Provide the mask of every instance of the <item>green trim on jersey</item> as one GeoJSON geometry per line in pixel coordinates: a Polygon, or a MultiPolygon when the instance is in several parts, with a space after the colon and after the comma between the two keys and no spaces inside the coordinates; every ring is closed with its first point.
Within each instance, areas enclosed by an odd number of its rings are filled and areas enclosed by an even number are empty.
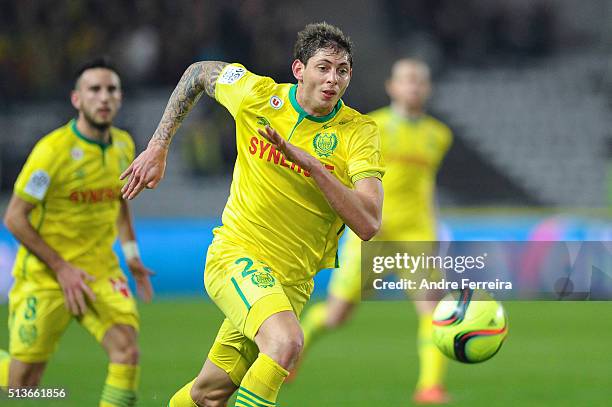
{"type": "Polygon", "coordinates": [[[75,119],[71,119],[71,128],[77,137],[78,137],[84,141],[91,144],[97,145],[103,149],[101,150],[104,150],[112,145],[112,137],[110,142],[106,143],[99,141],[94,140],[87,137],[80,132],[77,127],[75,119]]]}
{"type": "MultiPolygon", "coordinates": [[[[429,116],[424,112],[419,115],[414,117],[406,116],[402,115],[397,112],[390,106],[385,109],[388,109],[390,115],[393,119],[413,125],[417,125],[421,123],[429,116]]],[[[381,110],[383,109],[378,109],[381,110]]]]}
{"type": "Polygon", "coordinates": [[[343,105],[343,103],[340,98],[332,111],[328,114],[324,116],[319,117],[310,115],[301,107],[297,101],[296,96],[297,88],[297,84],[294,84],[290,89],[289,94],[289,98],[292,106],[298,113],[300,117],[303,117],[316,122],[325,122],[330,120],[339,112],[343,105]]]}
{"type": "Polygon", "coordinates": [[[71,123],[71,128],[77,137],[86,142],[92,144],[96,145],[100,147],[102,151],[103,164],[106,164],[106,149],[112,145],[112,135],[109,143],[106,143],[88,138],[79,131],[76,124],[76,120],[72,118],[71,123]]]}
{"type": "Polygon", "coordinates": [[[305,116],[303,116],[300,114],[288,137],[287,141],[290,141],[293,134],[298,125],[302,122],[305,116]]]}

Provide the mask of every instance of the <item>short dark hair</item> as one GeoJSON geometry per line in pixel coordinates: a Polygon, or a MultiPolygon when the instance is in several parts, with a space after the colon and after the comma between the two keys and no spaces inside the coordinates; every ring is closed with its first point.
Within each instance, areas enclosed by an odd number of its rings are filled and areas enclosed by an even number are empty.
{"type": "Polygon", "coordinates": [[[319,49],[330,49],[337,53],[344,52],[347,54],[349,64],[352,68],[353,63],[352,52],[353,45],[349,37],[344,34],[339,28],[325,22],[309,24],[301,31],[297,35],[297,40],[294,46],[294,58],[299,60],[306,65],[308,61],[319,49]]]}
{"type": "Polygon", "coordinates": [[[89,60],[80,65],[76,71],[74,76],[74,80],[75,86],[83,73],[87,70],[92,69],[98,68],[102,68],[107,69],[112,71],[120,77],[119,72],[112,62],[108,56],[101,56],[89,60]]]}

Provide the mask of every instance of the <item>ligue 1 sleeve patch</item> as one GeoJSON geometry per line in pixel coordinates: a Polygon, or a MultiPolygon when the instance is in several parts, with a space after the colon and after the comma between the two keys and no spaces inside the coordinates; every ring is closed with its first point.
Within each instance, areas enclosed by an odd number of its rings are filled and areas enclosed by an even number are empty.
{"type": "Polygon", "coordinates": [[[45,196],[51,180],[49,174],[45,171],[40,169],[33,172],[30,177],[24,189],[24,192],[33,197],[41,201],[45,196]]]}
{"type": "Polygon", "coordinates": [[[233,84],[243,76],[245,75],[246,69],[242,67],[234,66],[228,66],[221,75],[218,79],[217,83],[222,84],[233,84]]]}

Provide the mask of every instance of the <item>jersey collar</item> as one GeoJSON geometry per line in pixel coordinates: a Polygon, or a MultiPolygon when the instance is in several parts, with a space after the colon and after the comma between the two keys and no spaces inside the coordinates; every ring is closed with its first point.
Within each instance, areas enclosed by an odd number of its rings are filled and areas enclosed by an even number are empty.
{"type": "Polygon", "coordinates": [[[390,106],[389,104],[389,109],[393,117],[397,119],[408,123],[414,125],[418,124],[426,117],[426,113],[424,112],[420,115],[419,116],[411,117],[403,115],[391,104],[390,106]]]}
{"type": "Polygon", "coordinates": [[[102,150],[104,150],[112,145],[112,135],[109,143],[106,143],[88,138],[85,136],[78,130],[75,119],[71,119],[70,125],[72,130],[78,138],[88,143],[99,146],[102,150]]]}
{"type": "Polygon", "coordinates": [[[296,96],[297,88],[297,84],[293,84],[289,92],[289,97],[292,107],[296,110],[300,117],[306,118],[312,121],[319,122],[326,122],[332,119],[340,110],[343,104],[342,100],[340,98],[332,111],[328,114],[324,116],[313,116],[309,114],[301,107],[297,101],[296,96]]]}

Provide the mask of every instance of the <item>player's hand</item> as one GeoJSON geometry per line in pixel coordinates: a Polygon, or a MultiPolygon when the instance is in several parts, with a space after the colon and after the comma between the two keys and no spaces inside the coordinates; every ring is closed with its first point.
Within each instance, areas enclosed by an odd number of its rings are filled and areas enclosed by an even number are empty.
{"type": "Polygon", "coordinates": [[[165,172],[167,152],[167,148],[156,143],[150,142],[146,150],[142,152],[120,176],[122,180],[129,176],[128,180],[122,189],[122,195],[124,199],[130,200],[134,198],[145,188],[151,189],[156,187],[163,177],[165,172]]]}
{"type": "Polygon", "coordinates": [[[128,267],[130,271],[136,282],[137,290],[139,297],[143,299],[146,302],[150,302],[153,297],[153,290],[152,285],[149,277],[156,274],[149,269],[145,267],[139,258],[133,258],[127,262],[128,267]]]}
{"type": "Polygon", "coordinates": [[[310,154],[299,148],[293,145],[286,140],[282,138],[278,132],[267,124],[264,129],[258,129],[259,134],[267,140],[290,161],[300,166],[303,170],[311,172],[315,165],[321,165],[319,161],[310,154]]]}
{"type": "Polygon", "coordinates": [[[65,298],[65,304],[69,311],[74,315],[83,315],[87,310],[87,306],[86,302],[87,298],[90,302],[95,302],[95,296],[92,290],[86,283],[86,281],[94,281],[95,278],[65,261],[55,272],[59,283],[62,288],[65,298]]]}

